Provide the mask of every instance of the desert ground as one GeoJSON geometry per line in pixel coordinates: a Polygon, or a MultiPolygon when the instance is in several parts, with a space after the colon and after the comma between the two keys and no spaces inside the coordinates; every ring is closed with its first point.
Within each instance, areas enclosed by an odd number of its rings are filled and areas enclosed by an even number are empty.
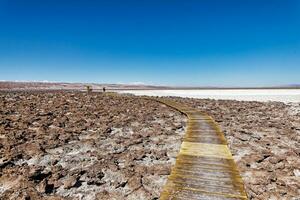
{"type": "Polygon", "coordinates": [[[267,102],[245,101],[198,99],[186,98],[171,98],[174,100],[199,109],[207,113],[217,121],[223,130],[234,158],[238,166],[244,181],[246,189],[249,199],[266,200],[266,199],[275,200],[296,200],[300,199],[300,103],[293,103],[287,104],[280,102],[267,102]]]}
{"type": "MultiPolygon", "coordinates": [[[[82,92],[27,91],[17,92],[1,91],[0,99],[0,199],[81,199],[85,200],[96,199],[158,199],[160,192],[175,161],[185,129],[186,117],[178,112],[157,102],[129,95],[122,95],[95,93],[88,95],[82,92]]],[[[245,183],[249,199],[261,200],[270,199],[295,200],[300,198],[300,103],[267,102],[201,99],[170,97],[163,97],[197,108],[208,113],[221,125],[245,183]]]]}
{"type": "Polygon", "coordinates": [[[84,93],[64,92],[5,92],[0,94],[0,199],[94,199],[157,199],[169,173],[181,143],[181,139],[183,134],[186,120],[181,114],[157,102],[131,97],[124,97],[105,95],[99,93],[88,95],[84,93]]]}

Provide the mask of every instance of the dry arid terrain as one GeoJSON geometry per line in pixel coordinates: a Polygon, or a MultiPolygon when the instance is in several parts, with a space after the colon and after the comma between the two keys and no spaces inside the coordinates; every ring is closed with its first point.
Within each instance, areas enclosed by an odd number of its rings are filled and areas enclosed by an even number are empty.
{"type": "MultiPolygon", "coordinates": [[[[88,94],[77,92],[0,92],[0,199],[118,199],[157,199],[178,153],[185,128],[186,117],[174,110],[154,101],[132,96],[96,93],[88,94]]],[[[277,102],[254,102],[223,100],[214,100],[178,98],[171,99],[205,111],[219,123],[225,134],[232,152],[244,179],[249,199],[262,200],[300,200],[300,105],[296,103],[289,105],[277,102]]]]}
{"type": "Polygon", "coordinates": [[[244,180],[249,199],[264,200],[300,200],[300,103],[294,103],[289,105],[278,102],[265,102],[221,100],[208,100],[181,98],[171,98],[174,100],[199,109],[211,115],[219,124],[224,132],[235,160],[237,163],[244,180]]]}
{"type": "Polygon", "coordinates": [[[38,82],[6,81],[0,81],[0,91],[8,90],[13,91],[11,90],[18,91],[39,90],[65,90],[63,91],[70,90],[76,91],[81,90],[86,90],[86,86],[90,86],[95,92],[95,90],[99,91],[100,90],[102,91],[103,87],[110,90],[116,90],[133,89],[137,90],[142,89],[165,89],[170,87],[160,86],[156,86],[146,85],[138,83],[128,84],[113,84],[85,83],[77,83],[55,82],[38,82]]]}
{"type": "Polygon", "coordinates": [[[121,96],[106,95],[99,93],[88,95],[84,93],[64,92],[1,92],[0,98],[0,199],[6,200],[11,199],[85,199],[157,199],[169,173],[171,166],[175,161],[175,157],[180,147],[182,137],[184,130],[186,118],[176,111],[154,101],[121,96]]]}

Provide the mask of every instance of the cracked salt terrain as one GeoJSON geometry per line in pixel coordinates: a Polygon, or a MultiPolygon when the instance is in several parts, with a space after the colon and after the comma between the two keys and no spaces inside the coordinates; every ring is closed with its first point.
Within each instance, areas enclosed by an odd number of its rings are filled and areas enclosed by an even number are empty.
{"type": "MultiPolygon", "coordinates": [[[[123,96],[117,97],[95,94],[88,96],[82,93],[70,93],[66,92],[46,93],[33,92],[11,93],[1,92],[0,100],[0,199],[153,199],[157,199],[180,147],[181,139],[184,133],[186,118],[177,112],[165,106],[155,102],[123,96]]],[[[249,199],[262,200],[300,200],[300,103],[291,103],[221,100],[181,98],[171,98],[171,99],[205,111],[210,115],[221,125],[245,183],[249,199]]]]}
{"type": "Polygon", "coordinates": [[[185,125],[186,119],[182,114],[156,102],[132,97],[104,95],[100,93],[89,95],[83,93],[65,92],[1,92],[0,98],[0,199],[80,199],[84,200],[101,199],[157,199],[170,171],[180,147],[182,137],[185,131],[185,125]]]}
{"type": "Polygon", "coordinates": [[[217,100],[203,99],[181,98],[173,97],[172,100],[182,103],[206,112],[216,120],[221,126],[227,139],[230,149],[242,175],[248,195],[249,199],[258,200],[300,200],[300,103],[265,102],[249,101],[217,100]]]}

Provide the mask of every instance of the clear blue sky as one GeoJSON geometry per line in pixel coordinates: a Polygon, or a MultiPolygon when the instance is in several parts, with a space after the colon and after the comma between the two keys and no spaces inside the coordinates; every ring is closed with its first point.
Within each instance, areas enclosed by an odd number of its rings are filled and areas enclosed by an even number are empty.
{"type": "Polygon", "coordinates": [[[67,0],[0,0],[0,80],[38,80],[80,82],[117,83],[127,83],[142,82],[148,84],[196,86],[263,86],[280,85],[300,83],[300,0],[147,0],[126,1],[122,0],[89,1],[67,0]]]}

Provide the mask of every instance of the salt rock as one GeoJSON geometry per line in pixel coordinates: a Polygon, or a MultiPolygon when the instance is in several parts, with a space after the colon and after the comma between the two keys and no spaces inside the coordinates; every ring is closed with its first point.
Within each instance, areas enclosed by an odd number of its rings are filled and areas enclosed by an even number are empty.
{"type": "Polygon", "coordinates": [[[73,187],[74,187],[77,182],[77,177],[73,176],[66,178],[63,182],[64,189],[69,189],[73,187]]]}
{"type": "Polygon", "coordinates": [[[26,143],[24,147],[23,148],[26,154],[30,156],[40,155],[44,153],[44,151],[40,145],[41,144],[35,143],[26,143]]]}

